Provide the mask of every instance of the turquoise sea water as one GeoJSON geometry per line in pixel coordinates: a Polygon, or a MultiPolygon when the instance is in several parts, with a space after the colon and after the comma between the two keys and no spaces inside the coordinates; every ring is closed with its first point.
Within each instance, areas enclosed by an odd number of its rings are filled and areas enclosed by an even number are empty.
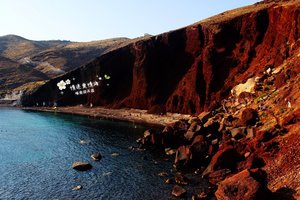
{"type": "Polygon", "coordinates": [[[165,161],[165,157],[148,152],[129,151],[128,146],[136,146],[135,140],[142,134],[146,127],[136,125],[129,123],[90,119],[84,117],[50,113],[32,112],[7,108],[0,108],[0,199],[125,199],[166,199],[170,197],[171,185],[164,184],[164,178],[157,176],[159,172],[171,170],[171,161],[165,161]],[[93,166],[92,170],[85,172],[78,172],[71,168],[73,161],[89,161],[93,166]],[[100,162],[91,161],[90,156],[93,152],[99,152],[104,156],[100,162]],[[83,189],[76,191],[71,189],[80,184],[83,189]],[[120,156],[111,156],[112,153],[118,153],[120,156]],[[88,144],[80,144],[82,139],[88,144]],[[145,155],[147,159],[143,159],[145,155]]]}

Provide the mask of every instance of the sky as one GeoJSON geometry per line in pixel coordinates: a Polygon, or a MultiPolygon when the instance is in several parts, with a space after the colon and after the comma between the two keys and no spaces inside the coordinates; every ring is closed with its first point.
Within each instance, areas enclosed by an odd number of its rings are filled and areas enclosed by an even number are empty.
{"type": "Polygon", "coordinates": [[[56,40],[87,41],[98,40],[117,37],[124,37],[133,38],[142,36],[146,33],[154,35],[183,27],[189,25],[206,18],[225,11],[258,2],[260,0],[150,0],[58,0],[0,0],[0,36],[11,34],[15,34],[33,40],[56,40]]]}

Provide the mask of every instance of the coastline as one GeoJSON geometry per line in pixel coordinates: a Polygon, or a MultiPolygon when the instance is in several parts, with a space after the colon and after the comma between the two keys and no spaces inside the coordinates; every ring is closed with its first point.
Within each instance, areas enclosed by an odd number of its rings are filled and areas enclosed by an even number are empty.
{"type": "Polygon", "coordinates": [[[135,123],[159,127],[163,127],[180,119],[184,118],[189,119],[190,115],[181,114],[177,113],[168,113],[165,115],[161,115],[147,114],[147,110],[133,109],[126,108],[118,109],[112,109],[101,107],[95,107],[91,108],[82,106],[69,106],[65,107],[55,107],[57,108],[49,107],[17,107],[23,110],[43,112],[47,112],[60,113],[66,114],[77,115],[89,117],[97,119],[104,119],[106,120],[131,122],[135,123]]]}

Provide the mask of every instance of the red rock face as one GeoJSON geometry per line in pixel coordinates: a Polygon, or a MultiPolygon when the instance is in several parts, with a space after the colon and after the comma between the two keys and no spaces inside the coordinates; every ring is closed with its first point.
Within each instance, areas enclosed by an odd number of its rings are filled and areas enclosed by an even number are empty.
{"type": "Polygon", "coordinates": [[[175,112],[195,114],[212,108],[220,104],[221,100],[228,95],[232,87],[262,72],[265,68],[278,66],[283,63],[286,58],[293,55],[295,51],[300,45],[299,37],[300,23],[300,2],[294,1],[285,3],[269,4],[262,3],[222,14],[190,26],[174,31],[138,41],[122,48],[112,51],[100,57],[87,65],[58,78],[51,80],[31,95],[23,98],[23,104],[29,106],[44,102],[51,105],[54,101],[59,105],[91,104],[112,107],[129,107],[143,109],[148,109],[155,105],[165,105],[168,112],[175,112]],[[106,74],[110,74],[109,87],[105,83],[95,88],[95,93],[77,96],[68,88],[61,94],[56,85],[61,80],[76,78],[74,83],[81,83],[95,80],[97,75],[102,76],[106,74]]]}

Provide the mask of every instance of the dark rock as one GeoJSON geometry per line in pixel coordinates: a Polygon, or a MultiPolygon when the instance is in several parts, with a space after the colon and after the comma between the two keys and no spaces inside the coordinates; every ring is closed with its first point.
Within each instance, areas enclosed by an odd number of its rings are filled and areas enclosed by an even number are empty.
{"type": "Polygon", "coordinates": [[[75,162],[72,164],[72,168],[79,171],[86,171],[92,169],[92,165],[86,162],[75,162]]]}
{"type": "Polygon", "coordinates": [[[242,115],[242,119],[241,117],[242,123],[245,126],[251,126],[255,125],[258,120],[258,115],[257,111],[251,108],[245,108],[247,109],[243,110],[242,115]]]}
{"type": "Polygon", "coordinates": [[[173,196],[178,197],[182,197],[186,195],[187,191],[183,188],[177,185],[176,184],[173,188],[172,193],[173,196]]]}
{"type": "Polygon", "coordinates": [[[188,184],[190,180],[181,173],[179,172],[178,171],[175,175],[175,182],[180,185],[187,185],[188,184]]]}
{"type": "Polygon", "coordinates": [[[99,153],[93,153],[91,156],[91,157],[94,161],[98,161],[102,159],[102,155],[99,153]]]}
{"type": "Polygon", "coordinates": [[[257,177],[261,175],[257,173],[258,172],[253,173],[248,170],[245,170],[231,177],[227,178],[219,184],[217,191],[215,192],[215,196],[216,196],[218,200],[241,200],[268,199],[270,192],[267,188],[261,177],[257,177]]]}
{"type": "Polygon", "coordinates": [[[281,73],[277,75],[274,82],[274,85],[277,89],[281,87],[285,84],[287,80],[287,75],[286,77],[285,73],[281,73]]]}
{"type": "Polygon", "coordinates": [[[259,146],[262,142],[266,142],[270,140],[274,137],[271,131],[267,130],[265,130],[257,132],[257,135],[256,140],[259,146]]]}
{"type": "Polygon", "coordinates": [[[160,143],[156,140],[154,139],[156,139],[155,136],[152,136],[156,134],[154,130],[150,129],[149,129],[145,131],[142,138],[138,139],[137,142],[142,145],[140,146],[143,148],[151,146],[153,143],[154,142],[160,143]]]}
{"type": "Polygon", "coordinates": [[[165,147],[177,148],[185,143],[184,134],[188,129],[190,125],[188,124],[187,120],[179,120],[174,123],[167,126],[166,126],[162,132],[161,136],[162,144],[165,147]]]}
{"type": "Polygon", "coordinates": [[[215,121],[210,118],[204,125],[205,129],[206,127],[205,131],[208,132],[209,132],[213,133],[218,132],[218,131],[220,127],[220,123],[217,121],[215,121]]]}
{"type": "Polygon", "coordinates": [[[186,165],[190,160],[191,155],[191,151],[189,147],[187,146],[180,146],[177,150],[175,160],[175,165],[186,165]]]}
{"type": "Polygon", "coordinates": [[[145,131],[143,135],[144,138],[152,137],[150,136],[153,134],[153,130],[151,129],[149,129],[145,131]]]}
{"type": "Polygon", "coordinates": [[[151,143],[154,145],[161,146],[163,145],[163,141],[162,134],[155,132],[151,134],[151,143]]]}
{"type": "Polygon", "coordinates": [[[188,130],[188,129],[190,126],[187,120],[183,119],[179,120],[172,124],[172,128],[175,130],[184,130],[184,131],[188,130]]]}
{"type": "MultiPolygon", "coordinates": [[[[196,162],[203,162],[206,156],[208,151],[208,144],[206,140],[202,135],[199,135],[195,137],[192,144],[190,145],[191,159],[196,162]]],[[[201,163],[203,164],[205,163],[201,163]]]]}

